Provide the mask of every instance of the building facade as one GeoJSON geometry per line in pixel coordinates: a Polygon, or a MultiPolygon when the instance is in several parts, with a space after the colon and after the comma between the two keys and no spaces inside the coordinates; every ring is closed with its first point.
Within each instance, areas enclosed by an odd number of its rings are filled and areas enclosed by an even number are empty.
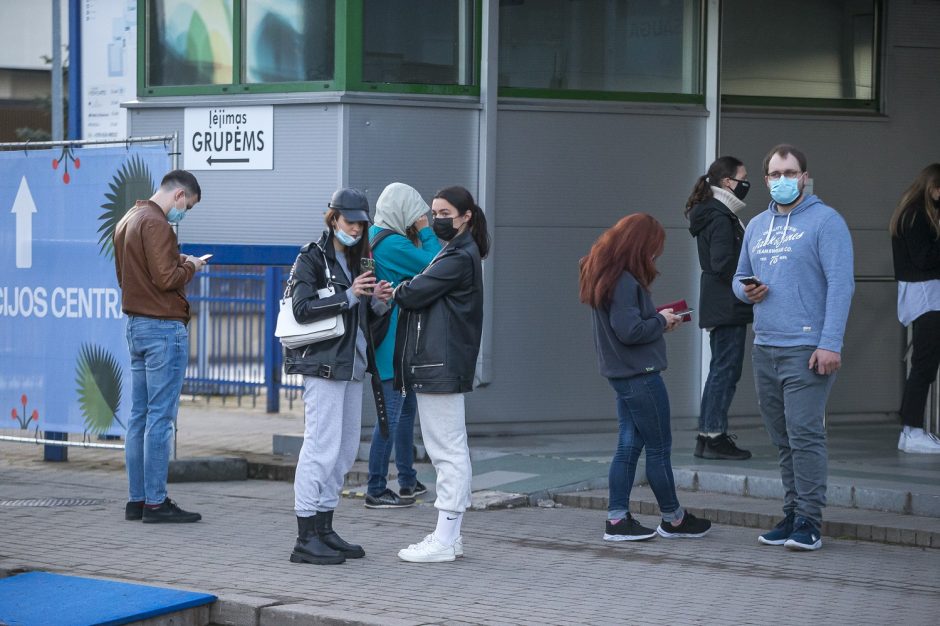
{"type": "MultiPolygon", "coordinates": [[[[197,171],[206,199],[179,230],[185,242],[300,245],[318,237],[329,194],[338,186],[358,186],[374,202],[386,184],[401,180],[428,197],[444,185],[461,184],[473,191],[491,223],[494,250],[486,263],[486,325],[479,369],[481,387],[467,398],[470,432],[580,432],[609,428],[615,413],[611,390],[597,372],[589,310],[577,301],[578,262],[600,233],[628,212],[652,213],[667,227],[667,244],[653,290],[655,301],[697,300],[699,270],[683,209],[694,182],[716,156],[729,153],[745,161],[753,184],[744,219],[763,211],[770,199],[761,177],[762,158],[775,143],[791,143],[806,151],[814,192],[844,215],[855,241],[857,286],[839,376],[828,408],[832,414],[891,414],[899,408],[906,334],[897,321],[887,222],[898,196],[924,165],[940,159],[940,126],[934,120],[940,99],[940,2],[917,0],[795,0],[784,4],[763,0],[139,0],[138,98],[127,103],[129,136],[177,134],[187,142],[187,109],[272,107],[272,169],[197,171]]],[[[665,376],[675,417],[697,416],[702,378],[702,332],[690,326],[668,336],[670,367],[665,376]]],[[[732,412],[738,416],[758,413],[748,364],[732,412]]]]}

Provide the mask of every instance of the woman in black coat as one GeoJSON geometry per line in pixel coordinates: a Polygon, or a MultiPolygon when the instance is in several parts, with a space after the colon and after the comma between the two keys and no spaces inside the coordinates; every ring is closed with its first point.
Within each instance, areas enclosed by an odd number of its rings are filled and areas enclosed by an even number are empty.
{"type": "Polygon", "coordinates": [[[470,504],[472,472],[465,423],[464,394],[471,391],[482,332],[483,308],[482,259],[488,254],[489,242],[485,215],[466,188],[454,186],[439,191],[432,201],[433,231],[446,244],[424,271],[409,281],[404,281],[394,290],[393,299],[402,311],[397,330],[394,365],[396,387],[404,393],[411,389],[416,395],[423,441],[437,474],[435,507],[439,510],[437,528],[420,542],[399,551],[400,559],[411,562],[450,562],[464,553],[460,532],[463,513],[470,504]]]}
{"type": "Polygon", "coordinates": [[[907,453],[940,453],[940,439],[923,429],[925,406],[930,387],[936,377],[940,360],[940,163],[934,163],[924,169],[901,197],[890,222],[895,276],[898,281],[898,318],[904,326],[912,325],[912,351],[909,374],[904,387],[900,412],[903,427],[899,438],[898,449],[907,453]]]}
{"type": "Polygon", "coordinates": [[[709,331],[711,357],[708,376],[702,396],[695,456],[710,459],[743,460],[750,458],[751,453],[736,446],[733,435],[728,434],[728,413],[742,370],[748,324],[753,321],[752,307],[736,298],[731,287],[743,241],[744,227],[737,215],[745,206],[743,201],[750,186],[744,164],[734,157],[724,156],[712,163],[707,173],[699,178],[686,205],[685,213],[690,222],[690,233],[696,239],[701,270],[699,313],[699,326],[709,331]]]}

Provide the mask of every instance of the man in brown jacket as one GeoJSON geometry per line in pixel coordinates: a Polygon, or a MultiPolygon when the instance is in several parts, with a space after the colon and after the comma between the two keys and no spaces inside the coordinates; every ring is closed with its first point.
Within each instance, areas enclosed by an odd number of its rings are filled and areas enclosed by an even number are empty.
{"type": "Polygon", "coordinates": [[[190,310],[184,287],[206,263],[202,258],[180,254],[177,239],[171,224],[177,224],[201,198],[201,190],[195,177],[186,170],[174,170],[165,175],[157,192],[148,200],[138,200],[117,225],[114,235],[115,260],[118,283],[122,291],[122,310],[127,316],[127,339],[131,360],[132,382],[132,408],[125,439],[125,455],[130,497],[125,512],[125,520],[141,520],[145,523],[174,523],[199,521],[202,515],[182,510],[167,497],[166,488],[170,448],[174,432],[180,394],[188,358],[188,325],[190,310]]]}

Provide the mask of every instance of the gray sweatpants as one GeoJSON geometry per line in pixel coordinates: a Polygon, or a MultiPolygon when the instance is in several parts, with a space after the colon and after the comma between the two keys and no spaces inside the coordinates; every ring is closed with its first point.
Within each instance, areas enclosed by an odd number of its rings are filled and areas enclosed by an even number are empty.
{"type": "Polygon", "coordinates": [[[470,506],[472,473],[465,421],[465,408],[463,394],[429,394],[417,393],[416,398],[420,417],[420,424],[423,442],[437,474],[435,508],[444,511],[462,513],[470,506]]]}
{"type": "Polygon", "coordinates": [[[826,405],[835,375],[820,375],[809,369],[808,362],[815,348],[807,346],[793,347],[779,347],[753,345],[752,356],[755,383],[761,414],[772,443],[777,447],[782,481],[785,492],[784,511],[807,519],[819,528],[822,522],[822,509],[826,503],[828,456],[824,418],[826,405]]]}
{"type": "Polygon", "coordinates": [[[360,441],[362,393],[363,381],[340,381],[304,376],[305,433],[297,465],[294,484],[296,516],[307,517],[336,508],[345,476],[355,461],[360,441]]]}

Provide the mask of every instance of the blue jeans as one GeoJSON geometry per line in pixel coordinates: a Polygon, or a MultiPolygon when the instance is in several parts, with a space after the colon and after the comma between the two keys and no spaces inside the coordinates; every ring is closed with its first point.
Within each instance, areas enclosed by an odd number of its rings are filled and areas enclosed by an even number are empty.
{"type": "Polygon", "coordinates": [[[150,505],[161,505],[166,498],[166,486],[169,459],[182,385],[188,358],[188,330],[182,322],[128,315],[126,335],[131,361],[132,385],[132,406],[125,439],[125,455],[130,501],[143,501],[150,505]]]}
{"type": "Polygon", "coordinates": [[[771,441],[778,448],[778,458],[785,495],[783,510],[786,514],[792,512],[810,521],[819,529],[822,521],[822,510],[826,503],[828,459],[825,422],[824,418],[828,397],[836,375],[819,375],[807,366],[815,348],[811,346],[791,347],[775,347],[755,344],[752,351],[753,370],[760,411],[771,441]]]}
{"type": "Polygon", "coordinates": [[[399,486],[413,488],[417,483],[416,472],[413,467],[414,457],[414,424],[417,408],[415,392],[409,388],[406,398],[402,398],[400,389],[395,388],[393,380],[382,381],[385,398],[389,437],[383,438],[377,422],[374,430],[368,465],[369,474],[367,492],[376,497],[386,489],[388,468],[393,446],[395,451],[395,457],[399,486]]]}
{"type": "Polygon", "coordinates": [[[609,383],[617,393],[617,409],[619,424],[619,436],[617,449],[612,460],[609,472],[609,497],[608,518],[613,519],[623,518],[629,510],[629,499],[635,476],[637,463],[642,450],[646,447],[646,473],[649,484],[656,498],[664,520],[670,522],[683,517],[677,498],[670,456],[671,452],[670,408],[667,392],[661,375],[657,372],[626,378],[611,378],[609,383]]]}
{"type": "Polygon", "coordinates": [[[708,376],[702,394],[699,422],[699,431],[703,433],[726,433],[728,428],[728,411],[733,400],[737,383],[741,378],[746,341],[747,325],[734,325],[714,327],[709,334],[711,357],[708,376]]]}

